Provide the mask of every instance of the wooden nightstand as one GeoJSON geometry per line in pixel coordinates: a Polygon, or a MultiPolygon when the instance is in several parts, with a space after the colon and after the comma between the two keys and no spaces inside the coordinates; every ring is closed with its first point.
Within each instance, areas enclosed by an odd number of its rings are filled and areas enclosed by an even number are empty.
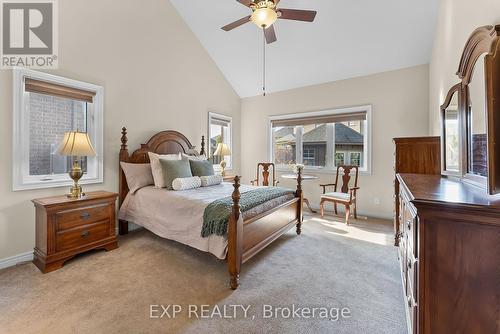
{"type": "Polygon", "coordinates": [[[64,262],[78,254],[93,249],[104,249],[108,251],[118,247],[115,229],[115,204],[118,194],[104,191],[88,192],[83,199],[71,199],[65,196],[52,197],[32,200],[36,209],[36,244],[33,263],[44,273],[61,268],[64,262]]]}

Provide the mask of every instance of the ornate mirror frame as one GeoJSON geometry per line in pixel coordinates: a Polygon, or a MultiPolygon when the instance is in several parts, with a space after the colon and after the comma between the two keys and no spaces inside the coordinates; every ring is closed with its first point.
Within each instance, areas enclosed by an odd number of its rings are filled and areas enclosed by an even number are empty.
{"type": "MultiPolygon", "coordinates": [[[[454,93],[458,92],[458,111],[460,151],[459,158],[459,173],[451,173],[445,170],[445,163],[441,174],[459,176],[465,181],[487,188],[488,194],[495,194],[500,193],[500,25],[495,26],[484,26],[477,29],[470,36],[463,51],[457,75],[462,81],[451,88],[441,108],[442,130],[442,148],[445,148],[445,127],[445,111],[452,99],[454,93]],[[468,154],[469,156],[467,133],[467,114],[469,106],[469,88],[477,61],[485,53],[484,62],[485,81],[487,153],[488,174],[486,178],[468,173],[468,154]]],[[[442,149],[442,160],[446,158],[446,151],[442,149]]]]}

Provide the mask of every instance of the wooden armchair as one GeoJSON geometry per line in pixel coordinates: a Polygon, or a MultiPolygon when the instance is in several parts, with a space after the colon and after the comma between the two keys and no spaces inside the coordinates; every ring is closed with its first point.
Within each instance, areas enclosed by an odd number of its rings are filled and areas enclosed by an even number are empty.
{"type": "Polygon", "coordinates": [[[357,219],[357,214],[356,193],[359,189],[358,184],[358,180],[359,170],[358,166],[341,165],[337,167],[335,183],[329,184],[323,184],[319,185],[323,188],[323,195],[321,196],[320,209],[321,217],[324,217],[324,202],[333,202],[335,214],[338,214],[337,209],[337,204],[344,205],[346,209],[345,218],[346,224],[349,225],[350,209],[352,205],[354,209],[354,218],[357,219]],[[350,188],[349,183],[351,179],[351,171],[354,170],[354,186],[350,188]],[[341,179],[342,177],[342,185],[339,192],[337,191],[339,183],[339,176],[342,172],[341,179]],[[334,192],[326,192],[326,187],[333,186],[334,188],[334,192]]]}
{"type": "Polygon", "coordinates": [[[269,180],[269,168],[272,167],[272,186],[278,186],[276,185],[280,182],[276,180],[275,176],[275,167],[274,163],[258,163],[257,166],[257,177],[256,179],[251,181],[252,186],[268,186],[270,185],[269,180]],[[260,169],[262,166],[262,182],[260,182],[259,175],[260,169]]]}

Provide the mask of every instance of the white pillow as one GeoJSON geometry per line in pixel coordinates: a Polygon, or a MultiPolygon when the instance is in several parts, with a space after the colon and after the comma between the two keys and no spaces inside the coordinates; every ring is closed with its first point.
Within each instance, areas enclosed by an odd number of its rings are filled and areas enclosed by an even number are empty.
{"type": "Polygon", "coordinates": [[[207,157],[204,155],[190,155],[183,153],[182,154],[182,158],[184,159],[193,160],[202,161],[207,160],[207,157]]]}
{"type": "Polygon", "coordinates": [[[130,193],[133,194],[138,190],[144,187],[155,184],[154,182],[151,169],[150,164],[140,164],[120,162],[121,167],[125,175],[130,193]]]}
{"type": "Polygon", "coordinates": [[[159,160],[161,159],[168,160],[182,160],[180,153],[174,154],[160,155],[152,152],[148,152],[155,187],[160,188],[166,188],[165,180],[162,167],[159,160]]]}
{"type": "Polygon", "coordinates": [[[177,191],[181,190],[185,190],[197,188],[201,187],[201,181],[200,177],[196,176],[192,177],[182,178],[177,178],[172,181],[172,189],[177,191]]]}
{"type": "Polygon", "coordinates": [[[200,177],[201,181],[201,186],[204,187],[216,185],[221,184],[223,181],[223,177],[220,175],[211,175],[209,176],[202,176],[200,177]]]}

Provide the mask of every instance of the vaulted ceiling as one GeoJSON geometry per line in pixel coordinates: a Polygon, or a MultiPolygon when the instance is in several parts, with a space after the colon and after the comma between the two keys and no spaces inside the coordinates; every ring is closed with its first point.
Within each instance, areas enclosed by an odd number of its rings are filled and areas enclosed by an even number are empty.
{"type": "MultiPolygon", "coordinates": [[[[310,9],[318,11],[315,22],[311,23],[283,20],[279,20],[275,25],[278,41],[267,46],[267,92],[278,91],[392,70],[429,63],[430,59],[437,13],[438,0],[317,0],[313,1],[299,0],[281,0],[279,7],[285,8],[310,9]]],[[[249,23],[229,32],[219,29],[224,25],[250,14],[250,9],[240,4],[235,0],[170,0],[206,49],[237,93],[242,97],[260,95],[262,88],[262,32],[255,24],[249,23]]]]}

